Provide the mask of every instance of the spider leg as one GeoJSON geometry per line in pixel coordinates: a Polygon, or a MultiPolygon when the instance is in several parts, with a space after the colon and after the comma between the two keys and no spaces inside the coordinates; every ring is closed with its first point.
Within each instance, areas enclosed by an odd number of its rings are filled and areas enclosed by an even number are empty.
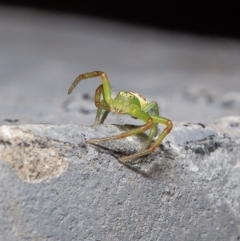
{"type": "Polygon", "coordinates": [[[102,101],[101,98],[101,94],[103,97],[103,85],[101,85],[96,89],[95,94],[95,105],[98,109],[97,108],[97,112],[94,124],[95,125],[99,124],[100,117],[103,109],[105,110],[105,111],[102,116],[100,123],[101,124],[103,123],[107,116],[110,111],[110,107],[109,106],[104,99],[104,97],[102,101]]]}
{"type": "Polygon", "coordinates": [[[155,123],[156,122],[165,125],[166,125],[166,127],[163,131],[159,136],[155,142],[147,149],[134,154],[129,156],[122,157],[118,160],[123,163],[126,163],[128,160],[137,158],[151,153],[159,146],[162,141],[166,136],[168,134],[169,134],[172,129],[173,126],[172,121],[160,116],[151,115],[151,116],[155,123]]]}
{"type": "Polygon", "coordinates": [[[108,137],[97,139],[92,139],[87,141],[87,143],[92,144],[98,143],[106,141],[116,140],[124,138],[144,132],[151,128],[154,124],[153,120],[150,115],[136,108],[132,108],[133,114],[134,112],[134,117],[138,118],[147,123],[143,125],[132,130],[126,132],[119,135],[108,137]]]}
{"type": "MultiPolygon", "coordinates": [[[[98,108],[95,120],[94,125],[103,124],[103,123],[107,117],[110,111],[111,110],[107,111],[109,110],[105,110],[102,116],[100,121],[99,121],[101,113],[103,109],[102,108],[98,108]]],[[[102,105],[105,109],[105,107],[104,103],[101,103],[101,107],[102,105]]]]}
{"type": "Polygon", "coordinates": [[[110,111],[109,109],[109,111],[107,110],[106,109],[102,116],[100,123],[100,124],[104,124],[103,123],[107,117],[110,111]]]}
{"type": "Polygon", "coordinates": [[[159,116],[159,107],[157,103],[158,102],[153,101],[149,103],[141,110],[147,113],[152,109],[153,109],[155,115],[159,116]]]}
{"type": "Polygon", "coordinates": [[[110,104],[111,98],[111,86],[108,78],[105,72],[99,71],[92,71],[94,72],[90,72],[83,74],[79,75],[74,81],[70,87],[68,91],[68,94],[70,94],[80,81],[84,80],[85,79],[97,77],[101,77],[101,78],[103,85],[103,91],[104,95],[103,96],[106,103],[110,104]]]}
{"type": "MultiPolygon", "coordinates": [[[[140,151],[146,150],[150,146],[153,139],[153,137],[155,137],[157,133],[157,130],[158,124],[156,121],[152,127],[149,134],[148,138],[146,142],[143,146],[140,151]]],[[[154,115],[159,116],[159,108],[158,104],[154,101],[151,102],[145,106],[142,110],[147,113],[151,110],[153,109],[154,113],[154,115]]]]}

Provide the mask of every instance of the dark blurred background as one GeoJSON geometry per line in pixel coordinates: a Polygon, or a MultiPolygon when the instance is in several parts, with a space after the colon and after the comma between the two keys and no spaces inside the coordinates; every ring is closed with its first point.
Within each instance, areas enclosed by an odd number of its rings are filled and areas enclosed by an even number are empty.
{"type": "Polygon", "coordinates": [[[240,20],[239,15],[239,9],[237,1],[162,1],[109,1],[105,0],[97,1],[90,0],[86,1],[48,1],[30,0],[26,1],[10,0],[2,0],[0,4],[8,6],[20,6],[62,12],[80,14],[88,16],[93,16],[106,19],[147,26],[171,31],[208,36],[240,38],[240,31],[239,24],[240,20]]]}
{"type": "MultiPolygon", "coordinates": [[[[38,123],[79,123],[89,125],[95,117],[96,108],[92,99],[97,85],[97,81],[86,81],[72,94],[68,96],[67,91],[71,83],[79,74],[94,70],[101,70],[106,71],[112,83],[113,91],[133,91],[143,94],[147,99],[157,101],[161,106],[161,112],[170,119],[177,121],[211,123],[215,120],[224,116],[239,115],[240,111],[240,54],[240,44],[239,11],[237,3],[232,2],[180,1],[92,1],[61,1],[31,0],[22,1],[10,0],[0,1],[0,111],[2,119],[24,119],[28,124],[30,119],[38,123]],[[82,97],[87,95],[91,96],[90,101],[82,97]]],[[[114,119],[110,119],[108,123],[120,123],[114,119]]],[[[126,123],[132,123],[128,119],[126,123]]]]}

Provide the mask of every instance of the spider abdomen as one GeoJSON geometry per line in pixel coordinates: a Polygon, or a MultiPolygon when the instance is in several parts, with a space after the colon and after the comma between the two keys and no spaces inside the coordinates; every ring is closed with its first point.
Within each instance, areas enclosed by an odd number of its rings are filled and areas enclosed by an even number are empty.
{"type": "Polygon", "coordinates": [[[111,111],[112,111],[119,114],[123,114],[131,112],[131,107],[134,106],[140,109],[144,108],[143,107],[142,103],[143,104],[140,100],[135,94],[136,93],[128,92],[119,92],[115,98],[113,99],[111,104],[110,105],[111,111]]]}

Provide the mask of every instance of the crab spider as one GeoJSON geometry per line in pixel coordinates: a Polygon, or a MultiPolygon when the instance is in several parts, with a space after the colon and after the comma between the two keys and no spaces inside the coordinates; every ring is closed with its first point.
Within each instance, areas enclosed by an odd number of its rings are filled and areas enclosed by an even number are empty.
{"type": "Polygon", "coordinates": [[[145,124],[132,130],[126,132],[115,136],[108,137],[97,139],[91,139],[86,142],[92,144],[100,143],[100,142],[116,140],[124,138],[144,132],[150,129],[150,132],[147,140],[139,152],[128,156],[124,156],[119,159],[120,163],[125,163],[129,160],[137,158],[143,156],[147,155],[153,152],[160,144],[166,136],[171,131],[173,126],[172,121],[161,116],[159,116],[159,109],[158,104],[154,101],[147,103],[146,99],[138,93],[132,92],[119,92],[115,98],[111,98],[111,86],[108,78],[105,72],[99,71],[94,71],[79,75],[74,81],[68,90],[68,94],[70,94],[79,82],[84,79],[92,78],[97,77],[101,77],[102,83],[96,90],[95,95],[95,104],[97,108],[97,112],[94,125],[101,124],[104,122],[109,112],[114,112],[118,114],[127,114],[134,118],[140,119],[145,122],[145,124]],[[155,141],[152,143],[153,138],[157,133],[157,128],[158,124],[166,125],[166,127],[155,141]],[[152,110],[154,114],[149,114],[150,110],[152,110]],[[102,115],[102,113],[103,109],[104,111],[102,115]],[[100,120],[101,113],[102,116],[100,120]]]}

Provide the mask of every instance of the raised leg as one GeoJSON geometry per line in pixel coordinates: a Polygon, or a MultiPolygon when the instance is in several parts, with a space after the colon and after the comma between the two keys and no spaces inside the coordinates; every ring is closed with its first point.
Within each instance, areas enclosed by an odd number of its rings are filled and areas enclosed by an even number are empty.
{"type": "Polygon", "coordinates": [[[104,98],[107,103],[110,104],[111,98],[111,86],[107,76],[105,72],[99,71],[92,71],[94,72],[90,72],[83,74],[79,75],[74,81],[70,87],[68,91],[68,94],[70,94],[80,81],[84,80],[85,79],[91,78],[98,77],[100,76],[103,84],[104,98]]]}
{"type": "Polygon", "coordinates": [[[161,124],[166,125],[166,127],[163,131],[159,136],[155,142],[147,149],[134,154],[129,156],[122,157],[118,160],[120,160],[120,162],[125,163],[129,160],[137,158],[151,153],[155,150],[157,146],[159,146],[162,141],[166,136],[171,131],[173,126],[172,121],[169,120],[165,118],[164,117],[151,115],[152,119],[153,117],[154,122],[160,123],[161,124]]]}

